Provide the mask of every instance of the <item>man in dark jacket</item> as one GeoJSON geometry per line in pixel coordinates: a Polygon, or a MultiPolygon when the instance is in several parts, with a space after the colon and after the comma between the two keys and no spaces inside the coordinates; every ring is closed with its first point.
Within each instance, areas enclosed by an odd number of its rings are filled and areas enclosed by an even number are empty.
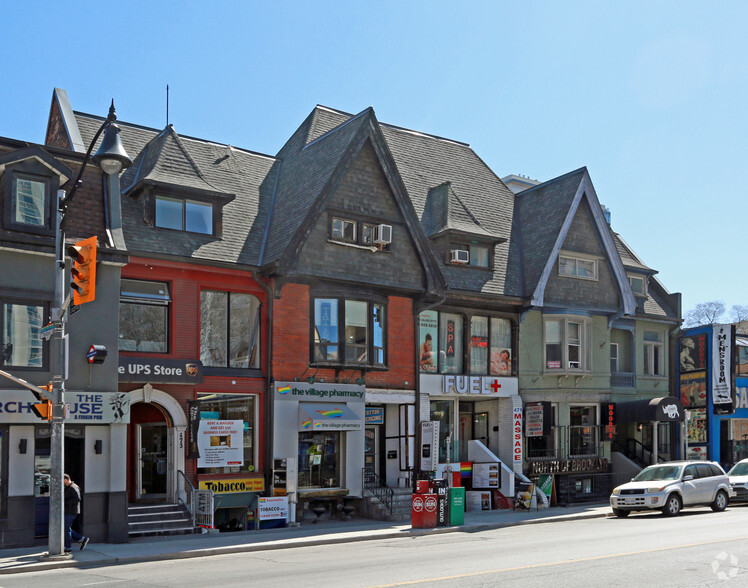
{"type": "Polygon", "coordinates": [[[65,553],[71,553],[71,538],[80,543],[80,550],[85,549],[89,539],[72,529],[72,525],[76,518],[80,514],[81,493],[80,488],[73,482],[68,474],[64,474],[64,511],[65,533],[65,553]]]}

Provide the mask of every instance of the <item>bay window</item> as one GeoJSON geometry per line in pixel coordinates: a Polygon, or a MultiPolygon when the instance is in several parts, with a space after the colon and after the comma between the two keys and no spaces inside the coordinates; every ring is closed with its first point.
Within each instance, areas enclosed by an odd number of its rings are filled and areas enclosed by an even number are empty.
{"type": "Polygon", "coordinates": [[[589,319],[579,318],[546,318],[544,324],[545,346],[545,371],[591,371],[591,323],[589,319]]]}
{"type": "Polygon", "coordinates": [[[370,301],[332,298],[315,298],[313,305],[313,361],[351,364],[384,365],[386,361],[385,352],[385,309],[384,304],[370,301]]]}
{"type": "Polygon", "coordinates": [[[470,347],[470,373],[482,375],[511,375],[511,322],[507,319],[483,316],[473,316],[471,320],[470,347]]]}

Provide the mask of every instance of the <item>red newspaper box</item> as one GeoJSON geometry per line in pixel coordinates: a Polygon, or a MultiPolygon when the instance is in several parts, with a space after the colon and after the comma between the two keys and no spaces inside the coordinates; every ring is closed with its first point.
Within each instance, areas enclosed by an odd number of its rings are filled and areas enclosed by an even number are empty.
{"type": "Polygon", "coordinates": [[[414,494],[412,497],[412,528],[435,528],[437,521],[437,494],[414,494]]]}
{"type": "Polygon", "coordinates": [[[428,480],[417,480],[416,483],[416,494],[425,494],[431,492],[431,482],[428,480]]]}

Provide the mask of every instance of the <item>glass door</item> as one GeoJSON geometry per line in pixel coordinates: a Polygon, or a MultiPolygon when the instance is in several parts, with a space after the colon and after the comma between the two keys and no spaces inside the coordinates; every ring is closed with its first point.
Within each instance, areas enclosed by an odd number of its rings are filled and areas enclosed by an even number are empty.
{"type": "Polygon", "coordinates": [[[138,470],[138,498],[145,499],[165,498],[167,490],[167,424],[140,424],[138,437],[140,462],[138,470]]]}

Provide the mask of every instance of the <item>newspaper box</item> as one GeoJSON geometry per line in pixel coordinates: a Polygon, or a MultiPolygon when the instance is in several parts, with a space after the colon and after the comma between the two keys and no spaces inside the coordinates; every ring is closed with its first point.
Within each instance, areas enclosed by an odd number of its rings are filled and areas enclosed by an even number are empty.
{"type": "Polygon", "coordinates": [[[437,520],[437,494],[414,494],[412,497],[412,528],[435,528],[437,520]]]}

